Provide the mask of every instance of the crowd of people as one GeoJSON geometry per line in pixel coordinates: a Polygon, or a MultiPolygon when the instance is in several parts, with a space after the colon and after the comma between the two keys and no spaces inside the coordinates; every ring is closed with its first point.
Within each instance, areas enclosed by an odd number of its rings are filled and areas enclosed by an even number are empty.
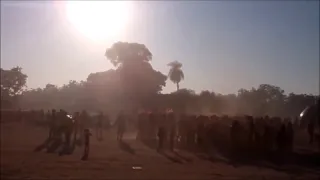
{"type": "MultiPolygon", "coordinates": [[[[108,129],[112,126],[116,128],[117,136],[117,141],[123,141],[123,137],[126,132],[128,123],[134,124],[137,133],[136,139],[144,143],[156,142],[156,146],[157,151],[170,150],[181,148],[191,150],[199,150],[208,152],[213,148],[224,148],[238,153],[245,152],[251,152],[266,153],[271,152],[288,153],[293,152],[295,133],[300,127],[299,119],[297,118],[263,117],[241,116],[218,116],[214,115],[210,116],[199,115],[179,114],[172,112],[140,112],[134,115],[125,113],[121,111],[116,118],[115,122],[111,125],[109,117],[101,112],[97,115],[91,116],[84,110],[81,112],[76,112],[72,115],[61,109],[60,111],[52,110],[46,113],[42,110],[38,111],[16,111],[2,114],[5,118],[9,118],[24,122],[32,122],[37,125],[43,126],[48,128],[48,143],[46,144],[63,144],[63,148],[61,148],[60,155],[65,154],[70,154],[75,145],[84,146],[84,159],[88,159],[91,133],[89,129],[96,129],[97,140],[103,140],[103,129],[108,129]]],[[[307,128],[309,136],[309,143],[313,143],[315,134],[315,124],[309,123],[307,128]]],[[[50,151],[49,145],[47,150],[50,151]]]]}
{"type": "Polygon", "coordinates": [[[232,149],[238,151],[252,149],[264,151],[271,151],[275,150],[282,151],[291,151],[293,146],[294,132],[294,128],[298,126],[298,121],[294,121],[294,124],[290,119],[272,118],[267,117],[255,118],[250,116],[236,117],[223,116],[221,117],[214,115],[210,116],[198,115],[200,116],[190,115],[181,115],[177,118],[173,113],[164,113],[160,114],[151,113],[147,114],[140,114],[138,125],[138,133],[137,138],[143,141],[147,141],[151,139],[158,139],[158,150],[163,149],[166,143],[168,149],[172,150],[176,147],[180,147],[190,149],[210,150],[210,148],[215,147],[229,146],[232,149]]]}

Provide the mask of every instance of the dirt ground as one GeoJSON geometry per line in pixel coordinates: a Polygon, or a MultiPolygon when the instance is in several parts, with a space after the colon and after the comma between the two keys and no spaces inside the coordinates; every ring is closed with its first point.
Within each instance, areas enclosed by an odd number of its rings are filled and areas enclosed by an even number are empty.
{"type": "Polygon", "coordinates": [[[128,134],[125,138],[125,143],[119,145],[113,132],[104,132],[104,140],[100,142],[96,140],[95,136],[92,137],[90,153],[88,161],[81,161],[83,148],[77,147],[72,155],[59,156],[58,154],[42,152],[34,152],[35,148],[45,141],[47,137],[47,130],[42,128],[25,125],[10,123],[12,124],[1,124],[1,179],[53,179],[57,180],[62,179],[132,179],[194,179],[199,180],[203,179],[218,180],[245,179],[250,180],[256,179],[263,180],[270,179],[274,180],[279,179],[320,179],[320,167],[308,168],[297,165],[291,165],[289,164],[278,166],[262,162],[258,165],[248,165],[233,163],[224,158],[217,155],[215,158],[206,158],[207,155],[180,151],[173,153],[166,152],[162,154],[157,153],[154,149],[148,147],[134,139],[132,134],[128,134]]]}

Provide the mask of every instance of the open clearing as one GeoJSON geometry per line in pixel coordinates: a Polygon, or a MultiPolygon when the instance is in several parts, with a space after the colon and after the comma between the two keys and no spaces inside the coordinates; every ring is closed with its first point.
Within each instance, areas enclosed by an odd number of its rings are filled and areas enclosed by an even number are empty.
{"type": "Polygon", "coordinates": [[[178,153],[169,153],[159,154],[154,150],[135,140],[132,135],[128,134],[125,137],[125,143],[120,146],[116,140],[114,132],[104,132],[104,141],[98,142],[93,135],[92,137],[90,153],[88,161],[81,161],[82,152],[82,148],[77,147],[72,155],[60,156],[57,154],[42,152],[33,152],[33,150],[47,138],[47,131],[42,128],[19,124],[12,123],[8,124],[1,124],[1,179],[97,179],[195,179],[199,180],[204,179],[226,180],[237,179],[259,179],[263,180],[268,179],[306,179],[311,180],[320,178],[320,170],[316,168],[307,168],[296,165],[287,165],[277,166],[261,162],[261,165],[248,165],[231,163],[222,157],[218,157],[213,160],[206,160],[206,155],[202,154],[195,154],[183,151],[178,151],[178,153]]]}

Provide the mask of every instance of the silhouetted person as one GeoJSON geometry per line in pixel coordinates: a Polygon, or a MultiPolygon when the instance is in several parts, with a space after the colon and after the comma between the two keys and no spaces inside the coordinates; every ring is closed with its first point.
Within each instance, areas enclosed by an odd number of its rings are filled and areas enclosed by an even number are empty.
{"type": "Polygon", "coordinates": [[[138,120],[137,127],[138,127],[137,140],[145,141],[147,139],[147,135],[148,123],[150,121],[151,117],[150,118],[151,114],[152,113],[148,114],[147,112],[140,112],[138,115],[138,120]]]}
{"type": "Polygon", "coordinates": [[[205,130],[204,123],[205,116],[201,116],[203,115],[199,116],[196,120],[197,120],[197,145],[201,148],[203,148],[204,143],[204,139],[203,134],[205,130]]]}
{"type": "Polygon", "coordinates": [[[161,123],[164,124],[165,122],[161,120],[163,120],[165,115],[157,112],[153,112],[152,114],[151,112],[148,120],[146,123],[146,138],[150,140],[154,140],[156,138],[158,129],[157,124],[161,123]]]}
{"type": "Polygon", "coordinates": [[[188,129],[187,124],[187,115],[183,114],[180,115],[180,120],[178,122],[178,126],[179,142],[185,147],[187,147],[187,133],[188,129]]]}
{"type": "Polygon", "coordinates": [[[67,112],[61,109],[59,113],[59,119],[60,123],[59,127],[59,131],[64,138],[63,148],[60,153],[60,155],[64,154],[68,154],[70,149],[71,137],[73,130],[73,123],[71,118],[67,116],[67,112]]]}
{"type": "Polygon", "coordinates": [[[117,121],[116,119],[117,131],[117,139],[118,141],[122,141],[123,137],[126,127],[125,117],[122,111],[121,111],[118,116],[117,121]]]}
{"type": "Polygon", "coordinates": [[[103,123],[103,127],[107,129],[107,130],[110,129],[111,125],[110,120],[108,114],[105,114],[104,116],[103,123]]]}
{"type": "Polygon", "coordinates": [[[299,127],[299,118],[297,117],[295,117],[294,122],[294,128],[295,126],[294,130],[295,129],[299,127]]]}
{"type": "Polygon", "coordinates": [[[45,113],[43,109],[41,109],[39,113],[39,119],[41,123],[41,125],[44,125],[45,119],[45,113]]]}
{"type": "Polygon", "coordinates": [[[100,112],[97,118],[96,131],[97,138],[98,140],[102,140],[103,139],[102,135],[103,136],[102,132],[103,133],[102,127],[103,129],[103,124],[104,116],[102,112],[100,112]]]}
{"type": "Polygon", "coordinates": [[[232,122],[230,134],[232,142],[233,148],[233,150],[237,150],[239,148],[240,144],[239,137],[241,132],[240,131],[241,129],[239,121],[235,120],[232,121],[232,122]]]}
{"type": "Polygon", "coordinates": [[[90,145],[90,136],[92,135],[89,129],[87,129],[89,128],[85,129],[83,135],[84,133],[84,153],[82,159],[83,160],[87,160],[88,158],[90,147],[89,149],[90,145]]]}
{"type": "Polygon", "coordinates": [[[263,140],[263,148],[264,146],[263,150],[268,152],[269,151],[272,149],[272,134],[271,129],[269,125],[265,125],[264,127],[263,140]]]}
{"type": "Polygon", "coordinates": [[[247,117],[249,129],[249,135],[248,139],[249,137],[249,142],[250,146],[252,145],[254,141],[255,127],[254,121],[252,116],[249,116],[247,117]]]}
{"type": "Polygon", "coordinates": [[[280,129],[277,135],[277,143],[278,151],[280,152],[284,152],[284,151],[286,144],[285,145],[286,141],[286,128],[284,124],[282,124],[280,129]]]}
{"type": "Polygon", "coordinates": [[[74,134],[73,141],[75,142],[77,141],[77,137],[78,133],[81,135],[81,132],[79,133],[79,122],[80,114],[79,112],[75,112],[72,118],[73,119],[74,127],[74,134]]]}
{"type": "Polygon", "coordinates": [[[307,131],[308,129],[309,139],[309,144],[313,144],[314,138],[314,132],[315,126],[314,128],[314,123],[310,122],[308,124],[307,131]]]}
{"type": "Polygon", "coordinates": [[[55,135],[56,137],[57,129],[57,116],[56,111],[57,110],[53,109],[51,114],[49,118],[49,139],[52,139],[55,135]]]}
{"type": "Polygon", "coordinates": [[[51,113],[49,109],[45,114],[46,124],[49,129],[50,127],[50,123],[51,113]]]}
{"type": "Polygon", "coordinates": [[[263,127],[262,120],[263,119],[259,118],[255,120],[257,120],[257,126],[255,126],[256,130],[255,128],[254,135],[254,149],[257,151],[261,152],[261,150],[263,150],[264,143],[263,140],[263,136],[262,131],[263,127]]]}
{"type": "Polygon", "coordinates": [[[17,118],[16,117],[17,122],[21,122],[22,120],[22,113],[21,109],[19,109],[16,114],[17,118]]]}
{"type": "Polygon", "coordinates": [[[169,113],[168,118],[168,123],[170,124],[169,129],[169,147],[172,152],[174,149],[175,142],[176,132],[176,125],[174,117],[174,114],[173,113],[169,113]]]}
{"type": "Polygon", "coordinates": [[[159,151],[163,150],[166,137],[166,130],[164,126],[160,126],[158,130],[157,137],[158,135],[158,146],[157,150],[159,151]]]}
{"type": "Polygon", "coordinates": [[[174,151],[175,145],[175,141],[176,133],[175,126],[171,127],[169,134],[169,147],[171,151],[174,151]]]}
{"type": "Polygon", "coordinates": [[[289,122],[287,128],[286,127],[286,132],[287,148],[290,152],[291,151],[293,150],[294,134],[293,126],[292,122],[289,122]]]}
{"type": "Polygon", "coordinates": [[[89,116],[86,110],[83,110],[80,115],[79,119],[78,123],[79,121],[79,132],[81,133],[80,136],[80,145],[82,145],[84,138],[84,134],[83,134],[85,129],[90,128],[88,127],[89,125],[89,116]]]}
{"type": "Polygon", "coordinates": [[[187,118],[186,124],[186,128],[187,132],[186,134],[187,148],[189,149],[193,149],[195,144],[196,128],[195,124],[196,118],[196,116],[192,115],[187,118]]]}
{"type": "Polygon", "coordinates": [[[142,140],[143,138],[142,139],[143,135],[143,122],[145,113],[140,112],[138,115],[137,124],[137,131],[136,140],[142,140]]]}

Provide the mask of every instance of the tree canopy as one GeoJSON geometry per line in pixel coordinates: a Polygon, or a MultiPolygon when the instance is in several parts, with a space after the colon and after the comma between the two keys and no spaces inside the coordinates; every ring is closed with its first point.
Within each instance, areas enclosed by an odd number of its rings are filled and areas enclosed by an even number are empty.
{"type": "Polygon", "coordinates": [[[110,62],[116,67],[134,63],[143,62],[147,63],[152,60],[152,54],[146,46],[142,44],[136,43],[120,42],[116,42],[118,43],[114,43],[111,47],[107,49],[105,55],[110,62]]]}
{"type": "Polygon", "coordinates": [[[121,42],[117,42],[107,49],[105,54],[108,60],[117,68],[115,72],[118,79],[120,88],[117,90],[122,91],[122,95],[126,100],[130,99],[131,103],[143,103],[149,97],[162,91],[162,87],[166,86],[165,82],[167,78],[159,71],[154,70],[149,62],[152,60],[152,54],[146,46],[142,44],[135,43],[121,42]]]}
{"type": "Polygon", "coordinates": [[[9,70],[5,70],[1,68],[1,104],[2,108],[7,108],[12,107],[13,104],[16,104],[17,96],[21,94],[23,90],[26,85],[27,75],[26,75],[22,72],[22,68],[17,66],[9,70]]]}
{"type": "Polygon", "coordinates": [[[1,94],[3,94],[7,96],[15,96],[21,93],[23,89],[26,85],[27,75],[23,74],[22,72],[22,68],[20,67],[15,67],[9,70],[5,70],[1,68],[1,94]]]}

